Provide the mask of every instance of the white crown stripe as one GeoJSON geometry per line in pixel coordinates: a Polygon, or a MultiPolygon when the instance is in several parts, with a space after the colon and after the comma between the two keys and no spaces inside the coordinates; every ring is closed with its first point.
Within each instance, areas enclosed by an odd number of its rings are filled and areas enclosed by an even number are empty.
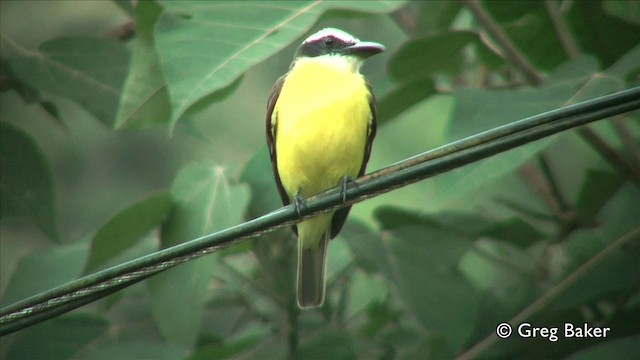
{"type": "Polygon", "coordinates": [[[323,38],[328,36],[332,36],[341,40],[346,43],[358,43],[360,40],[353,36],[341,30],[333,28],[325,28],[313,34],[304,40],[303,44],[312,42],[317,41],[323,38]]]}

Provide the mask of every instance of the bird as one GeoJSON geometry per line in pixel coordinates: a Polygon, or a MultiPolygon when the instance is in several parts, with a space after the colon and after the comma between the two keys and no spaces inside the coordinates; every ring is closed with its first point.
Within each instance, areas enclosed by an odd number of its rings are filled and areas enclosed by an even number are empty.
{"type": "MultiPolygon", "coordinates": [[[[370,84],[359,70],[365,59],[385,51],[385,47],[379,43],[362,41],[346,32],[335,28],[325,28],[307,37],[298,48],[288,72],[277,80],[268,99],[266,121],[266,137],[277,187],[284,205],[294,204],[299,214],[307,198],[340,185],[343,197],[347,187],[355,178],[364,174],[376,132],[376,101],[370,84]]],[[[301,221],[292,228],[298,238],[297,303],[301,309],[319,307],[324,303],[326,285],[325,280],[328,241],[337,235],[343,226],[351,206],[301,221]]]]}

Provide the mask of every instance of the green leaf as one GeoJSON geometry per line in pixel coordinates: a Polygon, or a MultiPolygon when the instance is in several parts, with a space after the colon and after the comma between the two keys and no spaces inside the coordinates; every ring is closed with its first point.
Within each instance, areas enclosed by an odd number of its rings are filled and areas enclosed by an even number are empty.
{"type": "Polygon", "coordinates": [[[382,302],[389,292],[387,284],[378,276],[370,276],[360,270],[356,270],[350,282],[348,302],[346,306],[346,318],[351,318],[367,308],[372,304],[382,302]]]}
{"type": "MultiPolygon", "coordinates": [[[[640,192],[636,186],[627,183],[619,189],[601,209],[599,216],[601,224],[593,231],[580,231],[572,233],[563,243],[562,253],[563,261],[561,271],[567,275],[589,260],[603,252],[605,248],[618,239],[637,229],[640,224],[637,214],[637,205],[640,201],[640,192]]],[[[594,267],[574,280],[552,304],[558,308],[569,308],[596,301],[600,297],[612,294],[624,294],[630,290],[640,277],[640,265],[638,261],[640,254],[640,237],[636,236],[628,239],[626,245],[609,254],[594,267]]]]}
{"type": "Polygon", "coordinates": [[[483,236],[507,241],[511,244],[524,249],[532,245],[538,241],[544,239],[544,234],[543,234],[530,224],[526,222],[519,217],[512,217],[505,220],[493,222],[477,234],[479,236],[483,236]]]}
{"type": "Polygon", "coordinates": [[[325,331],[323,332],[311,342],[303,344],[297,349],[293,358],[308,359],[312,358],[323,359],[354,359],[356,356],[353,341],[351,334],[345,331],[325,331]]]}
{"type": "MultiPolygon", "coordinates": [[[[474,323],[477,319],[479,307],[479,296],[471,284],[458,274],[457,268],[462,256],[470,250],[472,244],[465,236],[458,233],[427,222],[423,222],[414,217],[416,221],[412,223],[410,219],[400,222],[393,220],[394,227],[384,232],[392,235],[383,244],[380,251],[386,255],[378,255],[379,258],[388,258],[388,267],[380,268],[388,279],[398,290],[406,308],[415,315],[422,326],[432,334],[439,334],[447,339],[448,345],[456,351],[472,335],[474,323]],[[432,309],[439,309],[435,313],[432,309]]],[[[389,223],[385,216],[391,215],[396,219],[402,216],[389,208],[386,212],[376,215],[385,217],[384,223],[389,223]]],[[[368,246],[377,247],[374,243],[368,246]]],[[[357,257],[358,252],[353,250],[357,257]]]]}
{"type": "Polygon", "coordinates": [[[103,336],[107,336],[108,322],[103,317],[86,313],[73,313],[38,324],[16,333],[15,337],[8,347],[3,346],[3,353],[8,350],[3,359],[66,359],[75,358],[82,349],[89,346],[94,341],[103,336]]]}
{"type": "Polygon", "coordinates": [[[579,6],[573,6],[567,15],[567,19],[571,26],[572,33],[576,34],[575,39],[582,51],[596,56],[606,68],[615,62],[626,53],[638,45],[638,33],[640,33],[640,24],[629,22],[608,14],[604,9],[604,4],[609,1],[591,1],[581,2],[579,6]]]}
{"type": "Polygon", "coordinates": [[[619,338],[599,343],[595,345],[586,347],[572,354],[565,359],[569,360],[589,360],[612,359],[636,359],[640,358],[640,348],[638,345],[640,342],[640,336],[631,336],[629,337],[619,338]]]}
{"type": "Polygon", "coordinates": [[[355,262],[367,272],[379,272],[385,275],[391,274],[391,268],[389,255],[386,250],[382,238],[378,232],[374,232],[362,224],[353,219],[346,222],[341,234],[347,244],[350,248],[353,254],[355,262]]]}
{"type": "Polygon", "coordinates": [[[161,16],[156,32],[156,43],[169,91],[173,110],[170,125],[174,127],[178,118],[191,106],[203,97],[230,84],[249,68],[276,53],[301,36],[309,29],[322,13],[330,9],[342,9],[356,11],[381,13],[391,11],[403,5],[405,2],[367,1],[331,2],[317,2],[305,1],[269,3],[253,1],[234,2],[230,1],[207,2],[195,1],[163,1],[165,11],[161,16]]]}
{"type": "Polygon", "coordinates": [[[92,272],[134,245],[135,245],[140,238],[157,226],[168,216],[172,208],[173,202],[171,196],[168,192],[163,192],[152,196],[135,204],[120,212],[110,219],[106,224],[101,227],[91,241],[91,248],[88,261],[85,269],[85,273],[92,272]]]}
{"type": "Polygon", "coordinates": [[[29,219],[42,231],[53,240],[60,241],[60,237],[57,229],[52,176],[46,160],[34,140],[29,135],[9,124],[3,122],[0,127],[0,220],[15,217],[23,217],[29,219]]]}
{"type": "Polygon", "coordinates": [[[393,89],[378,101],[377,107],[378,109],[378,123],[379,125],[390,120],[420,101],[425,99],[436,92],[434,82],[430,79],[419,79],[414,81],[410,81],[399,85],[393,89]]]}
{"type": "Polygon", "coordinates": [[[637,61],[640,57],[640,45],[637,45],[627,53],[619,59],[607,70],[607,74],[615,78],[628,79],[633,76],[637,76],[640,71],[640,63],[637,61]]]}
{"type": "Polygon", "coordinates": [[[246,164],[240,177],[240,180],[249,184],[251,191],[251,200],[248,209],[249,217],[254,218],[263,215],[282,206],[282,202],[278,192],[269,155],[268,149],[263,146],[246,164]]]}
{"type": "Polygon", "coordinates": [[[136,25],[136,37],[133,43],[133,50],[130,68],[124,84],[114,125],[115,128],[138,128],[147,126],[167,123],[171,115],[171,106],[168,92],[162,72],[157,52],[155,48],[154,28],[162,10],[160,6],[154,1],[142,1],[135,7],[136,25]]]}
{"type": "Polygon", "coordinates": [[[560,42],[543,2],[535,1],[518,1],[514,2],[496,1],[486,1],[482,4],[514,44],[538,69],[552,69],[567,60],[567,56],[560,42]]]}
{"type": "Polygon", "coordinates": [[[478,39],[478,35],[470,31],[450,31],[426,36],[422,38],[405,43],[396,53],[394,53],[389,61],[389,74],[398,81],[409,81],[434,75],[441,73],[454,74],[459,72],[462,65],[462,48],[478,39]]]}
{"type": "MultiPolygon", "coordinates": [[[[542,86],[514,91],[510,90],[494,91],[464,89],[456,92],[456,105],[450,128],[450,139],[455,140],[471,135],[530,116],[570,104],[587,98],[591,99],[622,88],[624,84],[621,80],[599,72],[597,64],[593,58],[579,57],[558,67],[542,86]]],[[[550,143],[551,139],[547,138],[525,146],[520,147],[477,163],[468,165],[461,169],[449,172],[438,177],[437,180],[443,190],[438,193],[440,200],[458,197],[514,170],[550,143]]]]}
{"type": "Polygon", "coordinates": [[[473,282],[478,288],[489,290],[500,298],[501,302],[506,304],[514,303],[514,294],[522,287],[530,284],[537,268],[535,259],[523,250],[505,242],[497,241],[491,239],[483,238],[475,243],[472,251],[467,252],[461,260],[460,268],[466,278],[473,282]]]}
{"type": "Polygon", "coordinates": [[[129,339],[124,339],[112,345],[100,346],[96,348],[90,348],[87,352],[83,354],[82,358],[94,360],[129,359],[143,359],[166,360],[183,359],[187,357],[189,353],[189,349],[172,344],[145,340],[133,341],[129,339]]]}
{"type": "Polygon", "coordinates": [[[126,48],[119,42],[111,39],[80,37],[54,39],[44,43],[35,51],[24,48],[10,39],[2,36],[2,45],[13,53],[8,59],[12,68],[18,76],[26,82],[42,91],[48,92],[74,100],[84,107],[101,121],[109,126],[114,123],[115,116],[121,90],[128,67],[129,59],[129,54],[126,48]]]}
{"type": "Polygon", "coordinates": [[[414,4],[418,6],[419,14],[416,18],[416,33],[419,34],[424,35],[449,29],[452,23],[463,7],[462,2],[452,1],[423,1],[414,3],[414,4]]]}
{"type": "Polygon", "coordinates": [[[67,246],[58,246],[34,251],[23,257],[19,262],[8,285],[2,301],[4,305],[10,304],[54,287],[62,285],[67,282],[76,279],[81,275],[83,266],[88,250],[88,246],[85,242],[67,246]]]}
{"type": "MultiPolygon", "coordinates": [[[[162,246],[167,247],[240,223],[243,218],[249,199],[249,190],[247,186],[232,184],[225,168],[205,163],[195,163],[182,169],[175,180],[171,191],[176,204],[171,215],[164,225],[162,231],[162,246]]],[[[196,341],[200,326],[204,306],[208,293],[208,285],[216,267],[216,258],[212,255],[188,262],[152,278],[147,282],[152,295],[151,302],[155,319],[159,326],[164,337],[171,342],[191,348],[196,341]]]]}
{"type": "Polygon", "coordinates": [[[37,103],[52,117],[61,124],[63,123],[56,105],[42,96],[38,90],[20,79],[12,70],[9,64],[9,62],[4,59],[0,59],[0,76],[2,80],[2,91],[11,89],[15,90],[26,103],[37,103]]]}
{"type": "Polygon", "coordinates": [[[609,14],[615,17],[617,17],[631,23],[635,23],[636,25],[640,25],[640,9],[634,1],[604,1],[602,5],[604,10],[609,14]]]}
{"type": "Polygon", "coordinates": [[[222,342],[211,345],[207,345],[199,348],[197,351],[186,359],[190,360],[227,359],[250,349],[260,343],[261,340],[264,341],[263,337],[257,336],[248,336],[238,340],[229,342],[222,342]]]}
{"type": "Polygon", "coordinates": [[[593,169],[588,169],[585,176],[584,182],[577,197],[576,208],[585,221],[592,223],[595,221],[600,210],[606,203],[619,189],[624,182],[619,174],[606,171],[602,171],[593,169]]]}
{"type": "Polygon", "coordinates": [[[463,236],[439,228],[421,224],[404,226],[391,231],[392,236],[385,244],[391,253],[395,272],[386,275],[391,276],[389,280],[397,286],[407,309],[415,314],[416,318],[430,333],[439,334],[446,337],[451,348],[458,349],[466,342],[471,335],[479,314],[479,297],[472,285],[459,275],[456,269],[463,254],[471,248],[471,242],[463,236]]]}

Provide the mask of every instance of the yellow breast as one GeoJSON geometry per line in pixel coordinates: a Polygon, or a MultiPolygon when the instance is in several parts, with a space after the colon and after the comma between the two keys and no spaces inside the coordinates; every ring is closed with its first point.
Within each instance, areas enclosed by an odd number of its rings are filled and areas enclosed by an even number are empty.
{"type": "Polygon", "coordinates": [[[364,79],[347,60],[335,56],[330,57],[299,59],[287,75],[274,110],[276,118],[276,149],[279,175],[286,192],[292,197],[298,192],[305,198],[336,186],[343,176],[356,177],[362,164],[371,117],[369,103],[370,95],[364,79]]]}

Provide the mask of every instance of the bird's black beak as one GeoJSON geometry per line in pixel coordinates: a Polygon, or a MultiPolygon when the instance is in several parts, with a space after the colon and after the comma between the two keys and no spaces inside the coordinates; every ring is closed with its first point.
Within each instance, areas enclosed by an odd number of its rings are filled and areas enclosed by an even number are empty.
{"type": "Polygon", "coordinates": [[[341,49],[341,53],[345,55],[354,55],[362,59],[381,53],[385,51],[385,47],[381,44],[373,42],[359,42],[355,44],[341,49]]]}

